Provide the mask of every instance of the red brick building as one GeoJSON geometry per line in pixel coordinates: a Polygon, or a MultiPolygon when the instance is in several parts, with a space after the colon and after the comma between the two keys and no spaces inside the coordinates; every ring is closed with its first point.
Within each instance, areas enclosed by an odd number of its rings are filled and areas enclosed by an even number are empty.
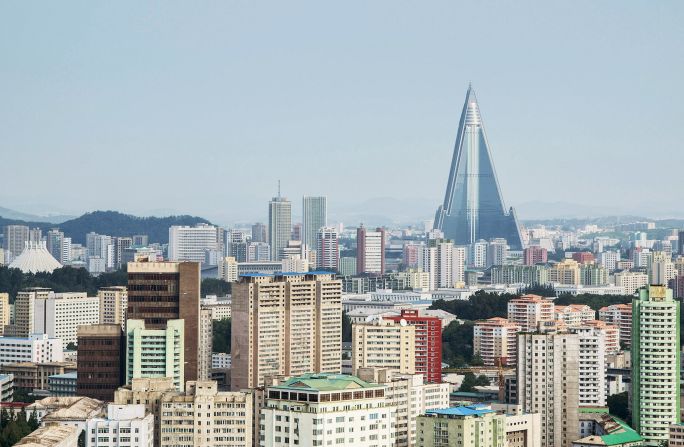
{"type": "Polygon", "coordinates": [[[405,320],[408,324],[416,327],[415,332],[415,350],[416,354],[415,365],[416,374],[423,374],[425,382],[434,383],[441,383],[442,379],[442,356],[441,321],[438,317],[420,316],[418,310],[410,309],[403,309],[400,316],[388,317],[383,317],[383,319],[395,321],[405,320]]]}
{"type": "Polygon", "coordinates": [[[571,258],[580,264],[592,263],[596,260],[595,259],[594,255],[590,252],[574,252],[571,258]]]}

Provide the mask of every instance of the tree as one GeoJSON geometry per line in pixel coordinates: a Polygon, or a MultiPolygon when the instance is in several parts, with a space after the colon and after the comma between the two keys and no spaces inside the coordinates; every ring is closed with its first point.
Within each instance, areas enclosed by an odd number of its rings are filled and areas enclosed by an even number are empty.
{"type": "Polygon", "coordinates": [[[342,311],[342,342],[352,342],[352,324],[350,319],[345,311],[342,311]]]}
{"type": "Polygon", "coordinates": [[[471,372],[466,372],[463,381],[460,386],[458,391],[465,392],[470,392],[474,391],[476,386],[485,386],[490,384],[490,383],[486,376],[482,375],[478,376],[471,372]]]}
{"type": "Polygon", "coordinates": [[[608,295],[586,294],[570,295],[572,294],[562,294],[553,302],[557,305],[582,304],[587,305],[596,311],[603,307],[615,304],[624,304],[632,302],[633,296],[631,295],[608,295]]]}
{"type": "Polygon", "coordinates": [[[446,327],[442,333],[442,359],[452,367],[461,367],[465,366],[472,360],[473,350],[473,322],[465,322],[462,324],[457,321],[453,321],[450,325],[446,327]]]}
{"type": "Polygon", "coordinates": [[[31,431],[34,431],[40,427],[40,424],[37,418],[37,416],[36,411],[33,411],[28,421],[28,424],[31,431]]]}
{"type": "Polygon", "coordinates": [[[75,343],[71,342],[69,342],[66,347],[66,350],[72,351],[77,350],[77,347],[75,343]]]}
{"type": "Polygon", "coordinates": [[[622,393],[614,394],[608,397],[607,401],[609,410],[609,413],[629,423],[631,419],[631,415],[629,411],[628,392],[624,392],[622,393]]]}
{"type": "Polygon", "coordinates": [[[213,347],[213,352],[231,354],[231,333],[232,327],[231,318],[213,321],[212,335],[213,347]]]}

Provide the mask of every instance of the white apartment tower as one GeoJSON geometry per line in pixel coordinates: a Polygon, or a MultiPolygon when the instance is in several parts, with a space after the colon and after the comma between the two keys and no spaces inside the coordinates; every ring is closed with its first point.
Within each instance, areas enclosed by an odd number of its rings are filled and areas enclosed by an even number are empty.
{"type": "Polygon", "coordinates": [[[579,405],[583,407],[606,407],[606,364],[605,360],[606,356],[606,334],[601,330],[592,326],[580,326],[569,329],[571,332],[578,335],[579,339],[579,405]]]}
{"type": "Polygon", "coordinates": [[[320,229],[327,226],[327,198],[324,196],[303,196],[303,241],[309,250],[315,250],[317,246],[317,235],[320,229]]]}
{"type": "Polygon", "coordinates": [[[193,227],[189,226],[171,226],[169,229],[169,235],[168,256],[170,261],[188,261],[204,263],[206,259],[207,252],[216,252],[218,249],[218,234],[217,227],[205,224],[199,224],[193,227]]]}
{"type": "Polygon", "coordinates": [[[317,268],[323,270],[338,271],[339,267],[339,235],[337,229],[333,227],[321,227],[316,234],[316,256],[317,268]]]}
{"type": "Polygon", "coordinates": [[[100,299],[96,297],[88,297],[85,292],[63,293],[51,293],[45,299],[36,299],[34,303],[33,328],[34,333],[44,333],[51,337],[60,338],[64,344],[77,343],[77,334],[78,326],[96,324],[100,323],[100,299]]]}
{"type": "Polygon", "coordinates": [[[537,330],[539,322],[552,321],[554,318],[554,305],[552,301],[537,295],[527,294],[509,301],[507,306],[508,314],[508,321],[512,322],[520,326],[522,331],[529,332],[537,330]]]}
{"type": "Polygon", "coordinates": [[[98,294],[100,310],[100,324],[116,324],[121,326],[124,331],[127,317],[128,297],[127,288],[123,286],[111,286],[109,287],[104,287],[98,290],[98,294]]]}
{"type": "Polygon", "coordinates": [[[415,330],[416,326],[408,324],[404,321],[398,322],[377,318],[372,322],[353,324],[352,329],[352,373],[356,373],[359,368],[384,368],[394,373],[403,374],[415,374],[415,339],[416,335],[415,330]]]}
{"type": "Polygon", "coordinates": [[[422,248],[421,255],[419,259],[419,267],[429,274],[429,285],[430,289],[434,290],[438,288],[450,288],[464,281],[465,263],[465,247],[455,247],[451,241],[440,239],[433,239],[429,241],[428,246],[422,248]]]}
{"type": "Polygon", "coordinates": [[[341,281],[334,279],[334,274],[315,272],[311,273],[293,273],[278,275],[254,274],[241,277],[239,282],[233,285],[232,308],[232,369],[231,386],[234,391],[263,385],[265,376],[272,375],[293,375],[311,372],[326,372],[339,373],[341,369],[341,281]]]}

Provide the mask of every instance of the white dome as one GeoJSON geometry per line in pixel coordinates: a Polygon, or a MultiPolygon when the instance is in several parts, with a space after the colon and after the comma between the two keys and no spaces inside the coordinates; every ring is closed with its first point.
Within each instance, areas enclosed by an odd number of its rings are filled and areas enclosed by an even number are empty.
{"type": "Polygon", "coordinates": [[[24,251],[12,262],[10,263],[9,268],[18,268],[24,273],[30,273],[45,272],[52,273],[55,269],[63,267],[50,253],[46,247],[46,242],[26,242],[24,251]]]}

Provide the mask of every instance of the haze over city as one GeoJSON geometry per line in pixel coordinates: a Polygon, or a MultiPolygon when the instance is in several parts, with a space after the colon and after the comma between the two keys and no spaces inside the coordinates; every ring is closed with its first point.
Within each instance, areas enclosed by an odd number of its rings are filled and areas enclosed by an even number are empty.
{"type": "Polygon", "coordinates": [[[75,5],[6,2],[0,6],[0,143],[6,163],[0,206],[37,214],[78,214],[97,209],[111,209],[143,215],[194,214],[224,223],[265,219],[265,201],[276,194],[276,181],[281,179],[283,195],[294,198],[313,193],[329,196],[331,218],[342,221],[376,213],[401,222],[430,219],[442,199],[465,90],[471,80],[477,92],[506,204],[518,207],[520,218],[628,214],[652,217],[681,217],[683,212],[677,204],[684,180],[679,171],[684,162],[682,115],[684,111],[683,4],[679,2],[440,2],[427,5],[378,1],[325,5],[313,2],[257,4],[242,2],[163,5],[82,3],[75,5]]]}

